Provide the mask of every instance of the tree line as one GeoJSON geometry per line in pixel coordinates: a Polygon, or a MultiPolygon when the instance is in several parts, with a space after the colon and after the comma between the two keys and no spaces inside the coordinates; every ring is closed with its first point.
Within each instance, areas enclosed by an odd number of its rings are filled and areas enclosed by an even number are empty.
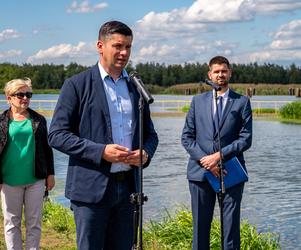
{"type": "MultiPolygon", "coordinates": [[[[71,63],[67,66],[63,65],[46,64],[38,65],[25,64],[21,65],[8,63],[2,63],[0,66],[0,87],[3,88],[4,84],[12,79],[27,77],[32,78],[33,89],[60,89],[65,79],[71,76],[87,69],[89,67],[80,65],[76,63],[71,63]]],[[[130,62],[126,68],[128,72],[135,71],[139,73],[145,84],[156,85],[163,87],[168,87],[177,84],[192,83],[196,83],[207,78],[208,64],[190,63],[169,65],[156,63],[141,63],[134,65],[130,62]]],[[[301,83],[301,68],[293,64],[286,67],[274,64],[266,64],[260,65],[256,63],[248,64],[232,64],[233,74],[231,80],[232,83],[261,83],[278,84],[301,83]]]]}

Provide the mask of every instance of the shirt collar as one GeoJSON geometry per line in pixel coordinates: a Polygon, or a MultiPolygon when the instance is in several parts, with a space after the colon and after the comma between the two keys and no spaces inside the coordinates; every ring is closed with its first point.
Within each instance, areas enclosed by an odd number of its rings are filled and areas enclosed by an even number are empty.
{"type": "MultiPolygon", "coordinates": [[[[227,99],[229,94],[229,88],[228,88],[225,93],[224,93],[220,95],[217,96],[221,96],[224,98],[222,99],[227,99]]],[[[215,95],[215,90],[213,90],[213,93],[212,91],[213,94],[213,98],[215,95]]]]}
{"type": "MultiPolygon", "coordinates": [[[[105,71],[103,67],[100,63],[101,62],[98,62],[98,66],[102,80],[104,81],[106,77],[110,77],[111,79],[111,76],[105,71]]],[[[127,81],[129,81],[129,76],[125,69],[123,69],[119,78],[120,79],[124,78],[127,81]]]]}

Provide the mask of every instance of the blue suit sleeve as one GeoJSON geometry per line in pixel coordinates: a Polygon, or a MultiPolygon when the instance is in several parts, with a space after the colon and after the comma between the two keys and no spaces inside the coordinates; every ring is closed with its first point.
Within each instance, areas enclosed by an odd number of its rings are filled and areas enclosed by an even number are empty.
{"type": "Polygon", "coordinates": [[[144,167],[147,167],[149,165],[150,161],[154,154],[158,145],[158,136],[154,128],[154,127],[153,123],[151,119],[150,110],[148,105],[147,104],[145,109],[144,116],[144,132],[143,147],[144,149],[147,153],[149,157],[148,156],[148,160],[144,165],[144,167]]]}
{"type": "Polygon", "coordinates": [[[182,133],[182,137],[181,139],[183,147],[184,147],[190,156],[191,159],[194,160],[199,161],[202,157],[207,155],[202,149],[196,140],[196,133],[195,112],[195,98],[193,98],[190,107],[189,111],[186,117],[186,119],[182,133]]]}
{"type": "Polygon", "coordinates": [[[96,143],[88,139],[79,137],[79,126],[80,120],[79,109],[80,103],[79,94],[74,84],[71,79],[67,79],[62,88],[55,110],[50,127],[48,139],[49,139],[49,144],[54,148],[68,155],[78,159],[83,160],[96,165],[100,165],[102,160],[102,155],[105,145],[100,143],[96,143]]]}

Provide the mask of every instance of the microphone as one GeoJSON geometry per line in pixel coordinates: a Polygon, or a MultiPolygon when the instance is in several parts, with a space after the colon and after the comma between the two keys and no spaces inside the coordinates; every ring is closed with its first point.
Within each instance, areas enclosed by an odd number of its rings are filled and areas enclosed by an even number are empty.
{"type": "Polygon", "coordinates": [[[205,83],[210,86],[217,91],[219,91],[223,88],[222,87],[211,81],[207,79],[205,79],[205,83]]]}
{"type": "Polygon", "coordinates": [[[149,104],[153,103],[154,99],[152,97],[150,93],[146,87],[141,79],[139,74],[135,71],[132,71],[129,75],[130,78],[135,85],[139,92],[143,97],[145,101],[149,104]]]}

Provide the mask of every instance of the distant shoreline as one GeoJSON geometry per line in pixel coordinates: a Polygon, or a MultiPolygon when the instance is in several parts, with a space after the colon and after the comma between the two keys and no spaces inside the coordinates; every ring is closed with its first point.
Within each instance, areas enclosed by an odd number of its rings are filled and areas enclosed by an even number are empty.
{"type": "MultiPolygon", "coordinates": [[[[289,95],[294,96],[301,97],[301,84],[291,84],[255,83],[230,83],[230,88],[237,92],[241,94],[250,96],[257,95],[289,95]]],[[[177,84],[166,87],[159,86],[155,85],[146,85],[151,93],[154,95],[185,95],[190,96],[210,90],[210,87],[206,85],[197,83],[184,83],[180,84],[177,84]]],[[[34,94],[60,94],[60,89],[33,89],[34,94]]]]}

